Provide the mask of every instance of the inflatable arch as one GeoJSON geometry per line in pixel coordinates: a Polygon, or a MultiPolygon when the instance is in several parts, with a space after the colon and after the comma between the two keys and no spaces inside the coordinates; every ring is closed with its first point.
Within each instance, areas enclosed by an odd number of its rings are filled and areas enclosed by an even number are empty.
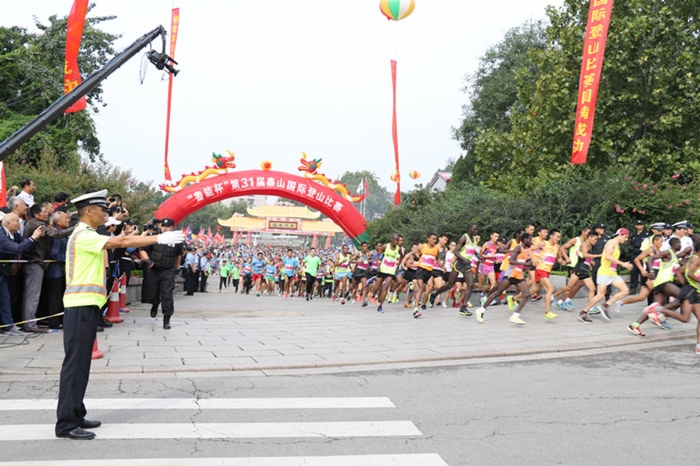
{"type": "Polygon", "coordinates": [[[233,171],[199,180],[173,193],[158,209],[153,215],[157,218],[172,218],[177,224],[190,214],[212,203],[235,197],[251,195],[268,195],[277,196],[297,201],[321,212],[334,222],[352,239],[356,246],[370,239],[366,229],[368,222],[359,212],[352,203],[336,191],[307,178],[279,171],[265,170],[248,170],[244,171],[233,171]]]}

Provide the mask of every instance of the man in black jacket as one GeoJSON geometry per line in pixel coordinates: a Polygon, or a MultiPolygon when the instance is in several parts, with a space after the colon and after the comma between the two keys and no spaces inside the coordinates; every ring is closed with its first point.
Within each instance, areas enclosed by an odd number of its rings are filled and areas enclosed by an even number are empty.
{"type": "MultiPolygon", "coordinates": [[[[11,213],[5,215],[2,220],[2,228],[0,232],[0,260],[14,260],[18,259],[20,254],[34,248],[44,232],[41,226],[35,229],[30,237],[23,239],[19,234],[20,220],[17,215],[11,213]]],[[[3,262],[0,265],[0,332],[4,332],[12,330],[13,326],[13,319],[10,304],[10,294],[8,286],[8,277],[17,272],[19,263],[3,262]]]]}
{"type": "Polygon", "coordinates": [[[71,235],[73,228],[58,230],[47,228],[48,212],[45,207],[38,203],[30,208],[29,213],[31,218],[25,223],[23,234],[25,238],[30,237],[37,228],[42,227],[43,235],[38,241],[37,247],[23,253],[23,258],[29,261],[25,264],[23,310],[23,321],[28,321],[23,326],[24,331],[35,332],[39,331],[35,319],[41,294],[44,274],[49,264],[45,262],[50,258],[50,239],[55,238],[64,238],[71,235]]]}
{"type": "Polygon", "coordinates": [[[630,287],[630,294],[637,294],[637,288],[641,274],[640,269],[635,265],[633,261],[641,252],[641,247],[644,239],[650,236],[649,232],[645,230],[645,222],[638,218],[635,222],[635,231],[631,233],[629,240],[632,250],[631,260],[634,266],[631,272],[630,287]]]}

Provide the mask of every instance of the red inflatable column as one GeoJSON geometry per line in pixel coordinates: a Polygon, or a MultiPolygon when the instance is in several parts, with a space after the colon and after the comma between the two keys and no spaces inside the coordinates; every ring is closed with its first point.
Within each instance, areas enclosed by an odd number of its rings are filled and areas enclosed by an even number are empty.
{"type": "Polygon", "coordinates": [[[252,241],[252,231],[248,231],[247,233],[246,246],[250,246],[252,241]]]}
{"type": "Polygon", "coordinates": [[[312,246],[313,248],[317,248],[318,244],[318,235],[314,233],[312,241],[312,246]]]}
{"type": "Polygon", "coordinates": [[[326,237],[326,240],[325,249],[330,249],[331,247],[331,236],[329,233],[326,237]]]}

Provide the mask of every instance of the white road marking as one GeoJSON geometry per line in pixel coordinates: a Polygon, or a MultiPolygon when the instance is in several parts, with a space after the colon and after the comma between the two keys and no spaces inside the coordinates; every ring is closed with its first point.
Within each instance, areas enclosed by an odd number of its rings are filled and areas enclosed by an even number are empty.
{"type": "MultiPolygon", "coordinates": [[[[421,433],[412,421],[360,421],[356,422],[270,422],[248,423],[156,423],[106,424],[95,430],[98,439],[105,440],[142,439],[212,439],[235,438],[293,438],[326,437],[336,438],[359,437],[421,436],[421,433]]],[[[56,439],[53,424],[16,424],[0,426],[0,441],[32,441],[56,439]]]]}
{"type": "MultiPolygon", "coordinates": [[[[396,408],[390,399],[385,397],[339,397],[337,398],[229,398],[223,399],[153,398],[130,398],[86,399],[84,402],[88,410],[120,410],[173,409],[185,410],[228,409],[249,410],[262,409],[343,409],[366,408],[396,408]]],[[[56,410],[57,399],[19,399],[17,400],[0,400],[0,411],[56,410]]]]}
{"type": "Polygon", "coordinates": [[[324,466],[332,465],[337,466],[448,466],[438,454],[383,454],[380,455],[322,456],[256,457],[226,458],[170,458],[148,459],[112,459],[16,462],[3,463],[7,466],[122,466],[128,462],[142,466],[190,466],[194,464],[198,466],[324,466]]]}

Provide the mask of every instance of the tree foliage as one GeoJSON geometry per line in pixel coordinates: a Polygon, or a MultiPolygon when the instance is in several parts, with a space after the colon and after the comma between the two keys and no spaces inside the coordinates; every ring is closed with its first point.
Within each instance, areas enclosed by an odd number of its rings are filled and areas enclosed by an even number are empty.
{"type": "MultiPolygon", "coordinates": [[[[488,171],[474,172],[473,167],[476,162],[474,145],[478,136],[487,130],[507,133],[511,131],[511,115],[524,112],[524,106],[520,100],[516,73],[524,69],[532,76],[538,75],[537,67],[531,56],[531,52],[543,49],[545,45],[545,30],[541,22],[528,22],[507,32],[501,42],[489,48],[480,61],[476,72],[464,78],[467,84],[463,90],[469,97],[469,103],[463,106],[463,121],[459,128],[453,128],[454,138],[458,140],[465,154],[456,161],[453,173],[454,182],[482,180],[488,179],[488,171]]],[[[495,163],[489,169],[498,170],[499,166],[495,163]]]]}
{"type": "MultiPolygon", "coordinates": [[[[370,220],[382,216],[391,206],[393,197],[384,187],[380,185],[377,177],[374,173],[367,170],[359,171],[346,171],[338,180],[347,186],[348,190],[354,194],[364,179],[367,179],[369,187],[369,194],[366,199],[366,204],[365,217],[370,220]]],[[[359,208],[359,204],[355,206],[359,208]]]]}
{"type": "MultiPolygon", "coordinates": [[[[35,18],[35,25],[40,32],[33,33],[22,27],[0,27],[0,141],[5,139],[40,113],[63,94],[63,84],[67,17],[52,15],[46,25],[35,18]]],[[[9,161],[24,161],[33,166],[38,166],[42,157],[53,154],[56,162],[55,168],[66,168],[79,150],[93,162],[100,157],[100,144],[91,112],[82,111],[64,115],[51,123],[43,130],[32,138],[9,157],[9,161]]],[[[115,17],[110,16],[86,18],[78,61],[82,75],[86,76],[103,66],[114,53],[113,42],[120,37],[98,29],[98,25],[115,17]]],[[[97,86],[86,98],[92,112],[97,113],[100,105],[104,106],[101,87],[97,86]]]]}
{"type": "Polygon", "coordinates": [[[580,178],[593,176],[598,171],[612,169],[636,173],[640,178],[658,181],[677,173],[695,176],[700,164],[700,143],[697,128],[700,100],[700,27],[697,18],[697,2],[674,1],[648,2],[637,0],[616,3],[612,14],[588,163],[583,167],[569,167],[584,35],[589,3],[575,0],[566,0],[560,9],[549,8],[545,48],[530,49],[529,55],[537,71],[536,76],[525,66],[517,70],[518,97],[524,110],[512,113],[510,130],[495,126],[486,129],[473,140],[474,172],[491,186],[505,186],[520,190],[532,189],[534,185],[564,177],[580,178]]]}
{"type": "Polygon", "coordinates": [[[218,225],[219,227],[218,219],[229,219],[235,213],[247,215],[247,209],[248,205],[245,201],[240,200],[230,203],[218,202],[206,206],[187,216],[180,224],[191,227],[194,233],[198,233],[201,227],[206,231],[209,227],[215,232],[218,225]]]}

